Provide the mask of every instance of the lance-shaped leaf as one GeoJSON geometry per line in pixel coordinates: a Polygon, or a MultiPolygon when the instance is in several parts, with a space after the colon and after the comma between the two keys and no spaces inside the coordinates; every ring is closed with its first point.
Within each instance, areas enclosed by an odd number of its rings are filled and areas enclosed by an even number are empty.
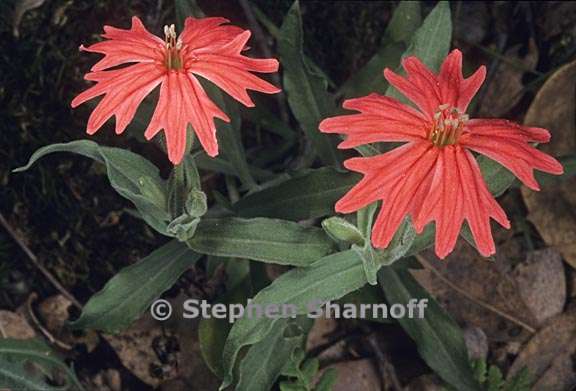
{"type": "MultiPolygon", "coordinates": [[[[445,58],[449,50],[451,41],[452,31],[452,26],[450,6],[447,1],[440,1],[425,19],[422,24],[413,35],[409,47],[401,57],[416,56],[432,70],[438,70],[442,62],[445,58]]],[[[406,103],[407,101],[401,94],[390,86],[385,94],[399,99],[406,103]]]]}
{"type": "Polygon", "coordinates": [[[393,69],[397,67],[400,63],[400,59],[407,47],[414,33],[421,23],[421,9],[419,1],[404,1],[399,2],[386,29],[381,46],[378,50],[365,66],[347,80],[341,88],[340,93],[347,97],[355,97],[367,95],[373,92],[384,93],[388,84],[384,78],[382,72],[387,67],[393,69]]]}
{"type": "Polygon", "coordinates": [[[14,390],[41,391],[76,390],[80,391],[85,390],[78,380],[73,372],[55,353],[49,346],[40,340],[35,339],[19,340],[21,339],[3,338],[0,341],[0,389],[8,388],[14,390]],[[61,373],[66,382],[63,386],[59,386],[51,385],[49,381],[44,375],[50,373],[55,374],[55,371],[61,373]],[[28,364],[35,364],[39,368],[31,368],[28,364]],[[38,370],[40,367],[42,371],[38,370]]]}
{"type": "Polygon", "coordinates": [[[334,213],[334,204],[340,198],[359,180],[359,175],[351,172],[342,172],[330,167],[321,168],[298,173],[292,178],[260,191],[250,194],[234,204],[234,209],[240,217],[264,217],[277,218],[296,221],[325,216],[334,213]]]}
{"type": "Polygon", "coordinates": [[[303,348],[305,343],[307,333],[311,327],[313,322],[309,319],[305,317],[301,319],[296,319],[286,318],[278,320],[266,337],[261,341],[251,346],[242,360],[239,369],[239,381],[235,391],[268,391],[272,389],[277,378],[281,375],[283,370],[292,357],[295,351],[303,348]],[[297,329],[295,333],[293,329],[297,329]]]}
{"type": "MultiPolygon", "coordinates": [[[[259,292],[253,299],[252,304],[264,307],[268,304],[289,304],[295,306],[299,314],[307,314],[318,301],[324,302],[338,299],[351,292],[363,286],[366,282],[361,260],[353,250],[344,251],[320,259],[308,268],[298,268],[285,273],[268,286],[259,292]]],[[[221,389],[230,385],[233,381],[233,370],[238,354],[243,347],[260,342],[267,336],[279,319],[252,317],[244,317],[236,322],[230,332],[223,351],[223,363],[225,375],[221,389]]]]}
{"type": "Polygon", "coordinates": [[[101,291],[92,296],[83,309],[80,317],[72,323],[72,327],[95,329],[116,333],[126,328],[134,321],[140,317],[142,313],[148,309],[152,302],[173,285],[180,275],[195,263],[202,256],[190,250],[184,243],[173,240],[150,254],[135,264],[124,268],[109,281],[101,291]]]}
{"type": "Polygon", "coordinates": [[[118,148],[105,147],[89,140],[79,140],[68,143],[54,144],[40,148],[31,157],[27,165],[14,170],[14,172],[21,172],[27,170],[39,159],[49,154],[57,152],[70,152],[82,155],[105,164],[109,181],[114,189],[121,195],[132,202],[136,207],[146,222],[153,228],[162,234],[167,235],[166,228],[170,220],[170,216],[167,207],[167,199],[165,181],[161,179],[158,168],[141,156],[129,151],[118,148]]]}
{"type": "Polygon", "coordinates": [[[303,30],[299,2],[295,1],[284,20],[282,25],[278,42],[280,59],[283,66],[284,89],[287,95],[289,105],[305,133],[312,143],[316,152],[324,164],[338,166],[341,160],[339,151],[336,149],[334,141],[330,136],[319,132],[318,127],[321,120],[334,113],[335,109],[335,103],[327,91],[327,81],[318,73],[314,72],[305,60],[303,49],[303,30]]]}
{"type": "Polygon", "coordinates": [[[334,244],[322,230],[314,227],[304,227],[294,222],[263,218],[246,219],[236,218],[213,218],[202,220],[193,238],[187,242],[190,248],[199,253],[226,257],[243,258],[260,261],[274,263],[298,266],[308,266],[317,260],[333,251],[334,244]]]}
{"type": "Polygon", "coordinates": [[[432,369],[449,384],[462,391],[480,391],[480,386],[474,378],[462,332],[456,323],[448,316],[428,293],[413,279],[408,270],[390,267],[382,267],[378,274],[380,284],[390,305],[398,304],[407,305],[410,300],[427,300],[427,307],[424,311],[424,318],[405,316],[397,320],[416,343],[421,356],[432,369]]]}

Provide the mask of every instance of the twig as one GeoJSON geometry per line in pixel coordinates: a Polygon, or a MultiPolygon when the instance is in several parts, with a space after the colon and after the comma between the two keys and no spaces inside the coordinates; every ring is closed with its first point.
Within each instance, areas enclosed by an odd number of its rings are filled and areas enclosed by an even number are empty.
{"type": "Polygon", "coordinates": [[[396,374],[395,369],[390,360],[389,356],[381,347],[376,339],[376,335],[372,333],[368,335],[367,340],[369,344],[371,349],[374,353],[376,357],[384,383],[383,386],[390,384],[393,390],[398,391],[402,391],[403,388],[396,374]]]}
{"type": "Polygon", "coordinates": [[[532,334],[536,333],[537,330],[526,323],[509,314],[504,312],[484,301],[474,297],[456,285],[448,279],[427,261],[421,254],[414,255],[420,263],[427,269],[430,271],[445,284],[471,301],[489,311],[493,312],[511,322],[523,328],[532,334]]]}
{"type": "Polygon", "coordinates": [[[62,341],[53,336],[42,324],[35,314],[32,305],[34,301],[39,297],[34,291],[29,297],[27,301],[27,305],[28,315],[36,326],[45,337],[53,344],[65,350],[72,350],[74,347],[62,341]]]}
{"type": "Polygon", "coordinates": [[[50,282],[53,286],[71,301],[77,308],[82,309],[82,305],[69,291],[64,288],[52,274],[41,264],[36,256],[19,236],[16,232],[10,225],[0,212],[0,223],[8,233],[10,235],[32,262],[40,271],[50,282]]]}
{"type": "Polygon", "coordinates": [[[4,328],[2,321],[0,321],[0,333],[2,337],[3,338],[7,338],[7,334],[4,328]]]}
{"type": "Polygon", "coordinates": [[[341,342],[360,337],[364,335],[364,332],[361,330],[354,330],[351,332],[338,332],[326,337],[327,341],[311,349],[307,354],[308,357],[317,357],[321,355],[325,351],[329,349],[333,346],[341,342]]]}

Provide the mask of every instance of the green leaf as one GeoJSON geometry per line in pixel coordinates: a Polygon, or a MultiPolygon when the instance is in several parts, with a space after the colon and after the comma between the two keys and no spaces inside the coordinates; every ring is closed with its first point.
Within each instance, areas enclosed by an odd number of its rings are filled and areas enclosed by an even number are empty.
{"type": "Polygon", "coordinates": [[[134,321],[140,317],[142,313],[148,309],[152,302],[173,285],[180,275],[195,263],[200,258],[199,254],[193,252],[183,243],[173,240],[153,252],[137,263],[123,269],[110,280],[101,291],[92,296],[84,308],[79,319],[71,323],[74,328],[85,328],[102,330],[113,334],[126,328],[134,321]]]}
{"type": "Polygon", "coordinates": [[[296,335],[286,335],[289,327],[294,326],[296,320],[288,318],[286,319],[280,319],[273,327],[270,333],[261,341],[251,346],[241,362],[239,372],[239,381],[235,391],[268,391],[272,389],[276,380],[291,357],[296,349],[304,347],[305,339],[307,330],[304,330],[296,335]]]}
{"type": "Polygon", "coordinates": [[[349,172],[342,172],[330,167],[321,168],[298,173],[293,177],[276,185],[251,194],[243,198],[234,205],[234,209],[240,217],[266,217],[297,221],[329,215],[334,213],[334,204],[340,198],[359,180],[359,175],[349,172]]]}
{"type": "Polygon", "coordinates": [[[437,71],[448,53],[450,47],[452,34],[452,26],[450,6],[449,1],[440,1],[425,19],[420,27],[413,34],[410,45],[402,57],[413,56],[418,57],[426,66],[437,71]]]}
{"type": "Polygon", "coordinates": [[[164,235],[168,235],[166,230],[170,217],[167,207],[166,182],[160,178],[159,171],[157,167],[139,155],[123,149],[100,146],[95,142],[88,140],[79,140],[68,143],[54,144],[41,148],[34,153],[26,166],[15,169],[14,172],[21,172],[27,170],[39,159],[49,154],[57,152],[71,152],[85,156],[102,163],[106,166],[108,178],[112,186],[120,195],[129,200],[134,204],[146,222],[153,228],[164,235]]]}
{"type": "Polygon", "coordinates": [[[481,389],[474,377],[473,371],[469,363],[467,351],[461,331],[456,323],[447,315],[430,295],[415,281],[407,269],[397,270],[392,267],[382,267],[378,275],[380,284],[390,305],[397,304],[405,305],[412,299],[420,300],[424,299],[428,300],[428,305],[424,312],[423,320],[417,317],[411,318],[407,316],[397,319],[400,324],[416,343],[420,355],[433,370],[445,381],[460,391],[477,391],[481,389]]]}
{"type": "Polygon", "coordinates": [[[524,367],[514,376],[510,379],[507,380],[501,391],[528,391],[531,389],[531,385],[533,380],[531,375],[526,367],[524,367]]]}
{"type": "Polygon", "coordinates": [[[168,194],[168,206],[172,217],[176,217],[185,212],[185,207],[189,198],[191,191],[196,190],[201,190],[201,186],[200,177],[193,157],[189,155],[185,155],[181,163],[173,168],[167,183],[169,189],[168,194]]]}
{"type": "Polygon", "coordinates": [[[340,166],[341,156],[335,145],[335,139],[318,131],[319,122],[335,112],[335,104],[332,98],[327,92],[327,82],[322,75],[313,71],[305,60],[303,52],[303,30],[299,2],[295,1],[284,20],[282,25],[278,42],[279,55],[283,66],[284,91],[287,95],[289,105],[307,137],[311,140],[316,152],[325,165],[340,166]]]}
{"type": "Polygon", "coordinates": [[[416,237],[416,233],[407,217],[398,229],[389,245],[386,249],[379,250],[372,247],[369,235],[365,240],[364,246],[353,245],[352,249],[358,253],[362,260],[368,283],[375,286],[377,282],[377,272],[383,266],[387,266],[392,264],[406,255],[410,250],[416,237]]]}
{"type": "MultiPolygon", "coordinates": [[[[360,289],[350,292],[337,301],[343,305],[355,305],[359,314],[361,310],[361,305],[371,304],[372,305],[384,303],[385,299],[382,290],[377,286],[366,284],[360,289]]],[[[374,316],[373,311],[367,311],[365,319],[380,323],[384,323],[388,324],[394,321],[385,317],[374,316]]]]}
{"type": "Polygon", "coordinates": [[[496,162],[484,156],[479,156],[477,159],[479,165],[484,179],[491,193],[496,197],[500,196],[502,194],[511,186],[515,179],[515,176],[508,170],[496,162]]]}
{"type": "Polygon", "coordinates": [[[200,253],[228,257],[244,258],[259,261],[298,266],[308,266],[315,261],[333,251],[333,243],[322,230],[314,227],[306,228],[296,223],[287,221],[263,218],[246,219],[236,218],[202,219],[194,237],[187,242],[190,248],[200,253]]]}
{"type": "Polygon", "coordinates": [[[185,241],[189,239],[194,235],[201,218],[207,211],[207,198],[205,193],[201,189],[201,183],[199,174],[193,157],[189,155],[185,155],[183,161],[178,165],[174,167],[168,181],[168,207],[171,214],[172,220],[166,229],[169,234],[181,241],[185,241]]]}
{"type": "Polygon", "coordinates": [[[241,138],[241,118],[238,104],[230,98],[222,93],[215,85],[204,83],[205,89],[209,95],[214,101],[231,119],[230,123],[219,122],[217,134],[223,156],[231,163],[242,183],[246,188],[251,189],[257,188],[257,184],[251,173],[247,160],[246,153],[241,138]]]}
{"type": "MultiPolygon", "coordinates": [[[[221,158],[217,157],[211,157],[207,155],[203,152],[202,152],[196,156],[195,160],[199,169],[238,177],[238,173],[234,166],[229,162],[221,158]]],[[[250,169],[252,176],[257,179],[266,179],[272,177],[274,174],[270,171],[251,166],[250,169]]]]}
{"type": "MultiPolygon", "coordinates": [[[[213,317],[206,318],[202,317],[199,324],[198,335],[201,353],[204,360],[213,373],[220,377],[223,377],[222,358],[222,353],[227,336],[232,326],[228,319],[221,319],[213,317]]],[[[251,294],[251,282],[249,276],[245,276],[245,278],[216,300],[216,303],[222,303],[226,305],[237,304],[246,305],[247,300],[251,294]]],[[[230,259],[231,263],[244,263],[236,259],[230,259]]]]}
{"type": "MultiPolygon", "coordinates": [[[[419,58],[423,63],[433,70],[438,70],[443,61],[447,55],[450,47],[452,32],[452,25],[449,1],[440,1],[425,19],[417,31],[413,34],[410,45],[401,57],[415,56],[419,58]]],[[[389,87],[386,95],[392,96],[406,102],[406,99],[397,91],[393,88],[389,87]]]]}
{"type": "MultiPolygon", "coordinates": [[[[281,30],[252,2],[251,6],[256,18],[266,29],[274,39],[279,40],[281,36],[281,30]]],[[[316,64],[308,56],[304,55],[304,60],[306,64],[312,68],[312,71],[322,76],[332,88],[335,84],[323,70],[316,64]]]]}
{"type": "Polygon", "coordinates": [[[314,390],[315,391],[331,391],[337,380],[337,370],[334,368],[329,368],[324,371],[321,377],[318,381],[314,390]]]}
{"type": "Polygon", "coordinates": [[[198,5],[196,0],[174,0],[177,25],[179,31],[183,31],[185,18],[190,16],[200,18],[205,16],[198,5]]]}
{"type": "Polygon", "coordinates": [[[11,362],[6,362],[0,358],[0,387],[17,390],[36,391],[61,391],[61,387],[52,386],[48,384],[46,379],[36,374],[31,374],[30,371],[26,371],[22,365],[11,362]]]}
{"type": "Polygon", "coordinates": [[[347,97],[352,97],[363,96],[373,92],[384,93],[387,87],[387,83],[383,76],[383,69],[388,68],[394,69],[398,66],[402,55],[406,49],[409,42],[414,33],[421,23],[421,9],[419,1],[403,1],[399,3],[394,12],[382,39],[382,44],[374,56],[370,59],[366,65],[347,80],[340,90],[340,93],[347,97]]]}
{"type": "Polygon", "coordinates": [[[257,104],[260,102],[257,102],[256,106],[245,112],[246,116],[250,122],[254,123],[271,132],[283,138],[292,144],[297,138],[298,135],[295,130],[279,118],[267,108],[265,104],[257,104]]]}
{"type": "Polygon", "coordinates": [[[36,339],[30,339],[24,340],[8,338],[2,338],[0,341],[0,388],[10,387],[15,390],[45,391],[58,390],[75,390],[80,391],[84,389],[72,371],[52,350],[49,346],[40,340],[36,339]],[[44,373],[54,375],[54,371],[58,371],[62,373],[66,381],[65,385],[61,387],[52,386],[48,384],[47,380],[40,371],[27,367],[28,363],[33,363],[43,370],[44,373]]]}
{"type": "MultiPolygon", "coordinates": [[[[355,252],[349,250],[322,258],[307,268],[300,268],[294,269],[282,275],[261,291],[253,299],[252,304],[263,306],[270,304],[280,305],[285,304],[294,305],[297,310],[298,314],[307,314],[310,310],[309,306],[317,301],[323,302],[338,299],[350,292],[362,287],[366,282],[361,261],[355,252]]],[[[266,338],[278,319],[267,318],[245,317],[236,322],[230,332],[224,348],[223,359],[225,375],[221,389],[230,385],[233,381],[233,370],[238,354],[243,347],[257,343],[266,338]]]]}

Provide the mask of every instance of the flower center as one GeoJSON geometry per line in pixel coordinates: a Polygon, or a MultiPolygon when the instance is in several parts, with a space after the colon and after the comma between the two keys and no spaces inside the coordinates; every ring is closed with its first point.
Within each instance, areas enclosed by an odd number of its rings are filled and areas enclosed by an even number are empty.
{"type": "Polygon", "coordinates": [[[454,144],[457,142],[463,130],[465,122],[469,119],[468,115],[461,113],[458,109],[447,104],[439,106],[434,115],[434,122],[431,130],[429,134],[429,140],[436,146],[441,147],[454,144]]]}
{"type": "Polygon", "coordinates": [[[164,26],[165,40],[166,49],[165,62],[167,69],[172,70],[180,70],[183,66],[183,62],[181,52],[182,46],[182,42],[178,40],[176,34],[175,25],[173,24],[169,26],[164,26]]]}

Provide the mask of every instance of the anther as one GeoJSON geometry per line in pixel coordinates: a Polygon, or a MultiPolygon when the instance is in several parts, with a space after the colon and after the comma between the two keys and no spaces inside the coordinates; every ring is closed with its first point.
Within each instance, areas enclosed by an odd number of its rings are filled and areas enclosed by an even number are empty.
{"type": "Polygon", "coordinates": [[[458,140],[463,130],[465,122],[469,119],[468,115],[461,113],[457,108],[447,104],[441,104],[437,109],[433,116],[433,122],[432,127],[429,132],[429,139],[435,146],[442,147],[448,145],[455,144],[458,140]]]}

